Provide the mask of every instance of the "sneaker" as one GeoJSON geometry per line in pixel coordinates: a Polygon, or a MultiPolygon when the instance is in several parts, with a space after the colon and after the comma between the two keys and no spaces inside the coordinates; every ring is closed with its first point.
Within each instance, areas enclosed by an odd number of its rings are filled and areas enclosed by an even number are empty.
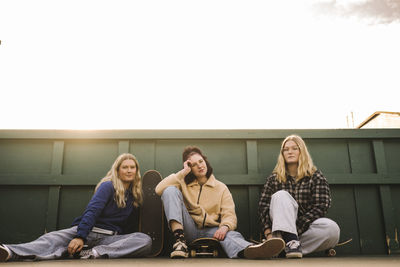
{"type": "Polygon", "coordinates": [[[177,240],[175,244],[173,246],[173,251],[170,256],[172,258],[188,258],[188,249],[186,243],[182,241],[178,240],[177,240]]]}
{"type": "Polygon", "coordinates": [[[82,249],[79,253],[77,258],[82,259],[93,259],[95,258],[95,254],[94,256],[92,249],[82,249]]]}
{"type": "Polygon", "coordinates": [[[244,257],[249,259],[264,258],[269,258],[273,257],[278,256],[281,251],[285,248],[285,243],[283,239],[281,238],[273,237],[259,244],[253,245],[248,246],[244,251],[244,257]]]}
{"type": "Polygon", "coordinates": [[[302,258],[302,253],[300,241],[296,240],[290,240],[286,245],[285,250],[286,254],[286,258],[302,258]]]}
{"type": "Polygon", "coordinates": [[[0,245],[0,262],[4,262],[8,260],[10,258],[10,254],[8,250],[9,249],[4,248],[6,247],[2,245],[0,245]]]}

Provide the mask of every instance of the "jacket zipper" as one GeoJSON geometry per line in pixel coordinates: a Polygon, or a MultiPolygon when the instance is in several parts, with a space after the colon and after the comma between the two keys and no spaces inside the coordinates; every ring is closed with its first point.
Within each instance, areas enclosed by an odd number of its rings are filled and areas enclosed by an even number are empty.
{"type": "MultiPolygon", "coordinates": [[[[200,185],[200,188],[198,197],[197,204],[199,204],[200,197],[202,190],[202,186],[204,185],[200,185]]],[[[207,215],[207,214],[206,212],[203,220],[202,227],[203,229],[205,224],[205,223],[207,215]]]]}
{"type": "Polygon", "coordinates": [[[197,204],[199,204],[200,197],[202,190],[202,186],[204,185],[200,185],[200,189],[198,197],[197,204]]]}
{"type": "Polygon", "coordinates": [[[207,214],[206,212],[203,220],[202,229],[203,227],[204,229],[205,225],[207,214]]]}

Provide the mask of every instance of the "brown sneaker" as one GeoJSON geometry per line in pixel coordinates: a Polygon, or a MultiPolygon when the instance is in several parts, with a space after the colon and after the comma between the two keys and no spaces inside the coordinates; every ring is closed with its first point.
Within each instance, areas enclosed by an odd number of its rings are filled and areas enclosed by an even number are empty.
{"type": "Polygon", "coordinates": [[[10,254],[8,250],[2,245],[0,245],[0,262],[4,262],[6,261],[10,258],[10,254]]]}
{"type": "Polygon", "coordinates": [[[285,248],[285,243],[283,239],[281,238],[273,237],[262,243],[248,246],[244,251],[244,257],[250,259],[265,258],[269,258],[273,257],[278,256],[281,251],[285,248]]]}

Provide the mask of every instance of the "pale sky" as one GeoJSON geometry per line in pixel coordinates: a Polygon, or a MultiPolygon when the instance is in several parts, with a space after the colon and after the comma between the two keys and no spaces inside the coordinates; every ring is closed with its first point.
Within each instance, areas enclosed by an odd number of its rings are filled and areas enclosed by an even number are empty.
{"type": "Polygon", "coordinates": [[[216,0],[183,1],[83,0],[0,0],[0,129],[246,129],[347,128],[346,116],[353,112],[355,127],[375,111],[400,111],[400,0],[365,0],[341,1],[319,0],[222,1],[216,0]]]}

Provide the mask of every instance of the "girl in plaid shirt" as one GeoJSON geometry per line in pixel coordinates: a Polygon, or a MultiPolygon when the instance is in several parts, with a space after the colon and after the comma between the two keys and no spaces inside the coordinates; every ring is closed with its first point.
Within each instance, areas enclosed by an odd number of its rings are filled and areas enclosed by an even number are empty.
{"type": "Polygon", "coordinates": [[[312,159],[302,138],[296,135],[290,135],[283,140],[278,160],[272,174],[266,180],[259,202],[259,214],[263,231],[268,242],[274,245],[278,254],[284,247],[287,258],[301,258],[303,254],[307,254],[316,251],[321,251],[334,247],[339,241],[340,230],[337,224],[328,218],[324,218],[331,203],[330,191],[328,183],[321,171],[317,170],[313,164],[312,159]]]}

